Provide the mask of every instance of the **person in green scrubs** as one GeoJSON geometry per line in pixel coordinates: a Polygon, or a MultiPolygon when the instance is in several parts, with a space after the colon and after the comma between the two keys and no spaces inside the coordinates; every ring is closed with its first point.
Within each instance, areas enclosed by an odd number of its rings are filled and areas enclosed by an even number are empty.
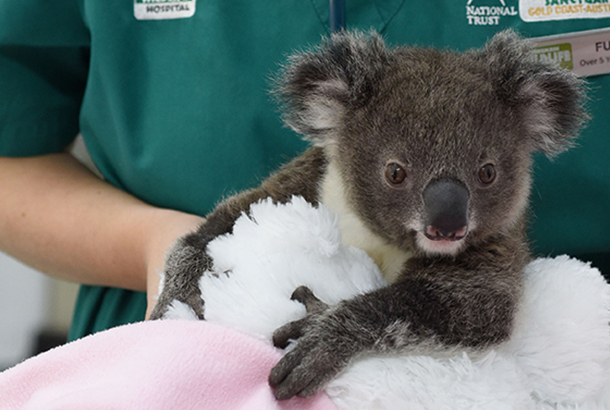
{"type": "MultiPolygon", "coordinates": [[[[165,252],[177,237],[194,229],[221,198],[257,184],[273,170],[305,149],[307,144],[281,123],[278,108],[270,94],[274,78],[290,54],[317,44],[330,33],[328,0],[296,0],[279,2],[199,0],[57,0],[3,0],[0,9],[0,249],[49,274],[82,283],[70,335],[71,340],[118,325],[143,320],[153,301],[165,252]],[[70,156],[66,150],[80,132],[94,162],[104,177],[101,181],[70,156]]],[[[571,8],[556,0],[494,0],[380,1],[346,0],[346,29],[378,30],[390,45],[419,45],[463,50],[481,46],[497,32],[510,27],[528,38],[610,28],[610,7],[602,0],[583,1],[580,8],[571,8]]],[[[542,254],[568,253],[588,259],[610,275],[610,168],[607,163],[610,157],[610,74],[602,73],[588,77],[590,93],[589,108],[592,118],[576,148],[551,162],[541,157],[536,161],[532,235],[536,250],[542,254]]],[[[601,43],[600,59],[610,55],[610,36],[606,33],[592,43],[601,43]]],[[[571,62],[578,68],[582,60],[571,62]]]]}

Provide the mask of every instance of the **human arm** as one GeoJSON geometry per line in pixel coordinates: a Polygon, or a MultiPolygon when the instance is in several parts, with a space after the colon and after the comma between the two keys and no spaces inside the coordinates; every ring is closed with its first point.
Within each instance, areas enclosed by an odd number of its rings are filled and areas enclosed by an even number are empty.
{"type": "Polygon", "coordinates": [[[148,292],[148,313],[151,308],[158,284],[158,270],[162,270],[165,252],[176,238],[195,229],[203,219],[197,216],[151,206],[99,179],[69,154],[62,153],[24,158],[12,158],[0,157],[0,249],[51,276],[81,283],[118,287],[148,292]]]}

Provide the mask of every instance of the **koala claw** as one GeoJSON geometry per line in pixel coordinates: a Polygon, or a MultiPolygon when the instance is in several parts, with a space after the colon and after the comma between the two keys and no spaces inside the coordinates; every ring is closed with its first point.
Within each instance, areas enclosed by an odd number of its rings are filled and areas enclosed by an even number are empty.
{"type": "Polygon", "coordinates": [[[295,290],[291,296],[291,300],[295,300],[306,306],[307,314],[304,318],[289,323],[277,329],[273,335],[273,342],[276,347],[284,349],[288,346],[290,340],[295,340],[301,338],[306,331],[313,326],[320,316],[321,313],[327,310],[329,306],[316,297],[308,287],[304,286],[300,286],[295,290]]]}
{"type": "Polygon", "coordinates": [[[283,349],[287,347],[290,340],[294,340],[298,339],[303,336],[304,330],[308,325],[311,320],[310,316],[305,318],[291,322],[290,322],[276,330],[273,335],[273,344],[277,347],[283,349]]]}
{"type": "Polygon", "coordinates": [[[319,313],[329,308],[329,306],[316,297],[312,291],[306,286],[299,286],[293,293],[291,296],[291,300],[295,300],[305,305],[308,314],[319,313]]]}

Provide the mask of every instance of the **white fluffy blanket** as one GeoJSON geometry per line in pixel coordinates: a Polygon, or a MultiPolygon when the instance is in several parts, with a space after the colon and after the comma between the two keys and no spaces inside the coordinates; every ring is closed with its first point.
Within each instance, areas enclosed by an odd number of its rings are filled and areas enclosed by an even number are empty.
{"type": "MultiPolygon", "coordinates": [[[[496,349],[476,354],[457,352],[441,357],[421,354],[396,357],[369,357],[357,361],[328,386],[326,392],[340,409],[520,409],[610,409],[610,288],[597,269],[567,256],[534,260],[524,271],[525,289],[514,333],[510,341],[496,349]]],[[[201,284],[207,320],[249,333],[269,342],[274,328],[305,315],[304,306],[288,299],[296,286],[307,285],[319,297],[329,303],[381,286],[384,282],[377,268],[364,252],[344,245],[333,214],[322,206],[314,208],[300,198],[294,198],[291,204],[277,206],[267,201],[252,206],[250,217],[242,216],[237,222],[233,234],[216,239],[208,248],[217,270],[204,276],[201,284]]],[[[194,318],[188,307],[176,303],[168,316],[175,318],[194,318]]]]}

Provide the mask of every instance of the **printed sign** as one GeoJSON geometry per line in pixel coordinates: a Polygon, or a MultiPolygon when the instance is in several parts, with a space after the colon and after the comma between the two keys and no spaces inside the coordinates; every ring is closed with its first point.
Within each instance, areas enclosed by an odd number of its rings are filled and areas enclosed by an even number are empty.
{"type": "Polygon", "coordinates": [[[554,61],[558,63],[561,67],[571,70],[574,68],[573,59],[572,48],[570,43],[564,43],[560,44],[554,44],[547,46],[536,47],[535,51],[539,60],[550,61],[554,61]]]}
{"type": "Polygon", "coordinates": [[[581,76],[590,76],[610,73],[610,28],[565,34],[531,39],[536,47],[535,51],[540,59],[555,61],[562,66],[572,70],[577,74],[581,76]]]}
{"type": "Polygon", "coordinates": [[[159,20],[170,19],[187,18],[193,16],[195,12],[195,6],[196,0],[134,0],[134,14],[137,20],[159,20]]]}
{"type": "Polygon", "coordinates": [[[477,0],[468,0],[466,7],[466,16],[468,24],[478,26],[499,25],[501,18],[508,16],[517,16],[518,12],[514,6],[507,6],[504,0],[499,0],[495,3],[489,4],[486,1],[485,4],[480,4],[481,2],[477,0]]]}
{"type": "Polygon", "coordinates": [[[519,11],[521,19],[527,22],[536,22],[571,19],[594,18],[605,18],[610,17],[610,0],[519,0],[519,11]]]}

